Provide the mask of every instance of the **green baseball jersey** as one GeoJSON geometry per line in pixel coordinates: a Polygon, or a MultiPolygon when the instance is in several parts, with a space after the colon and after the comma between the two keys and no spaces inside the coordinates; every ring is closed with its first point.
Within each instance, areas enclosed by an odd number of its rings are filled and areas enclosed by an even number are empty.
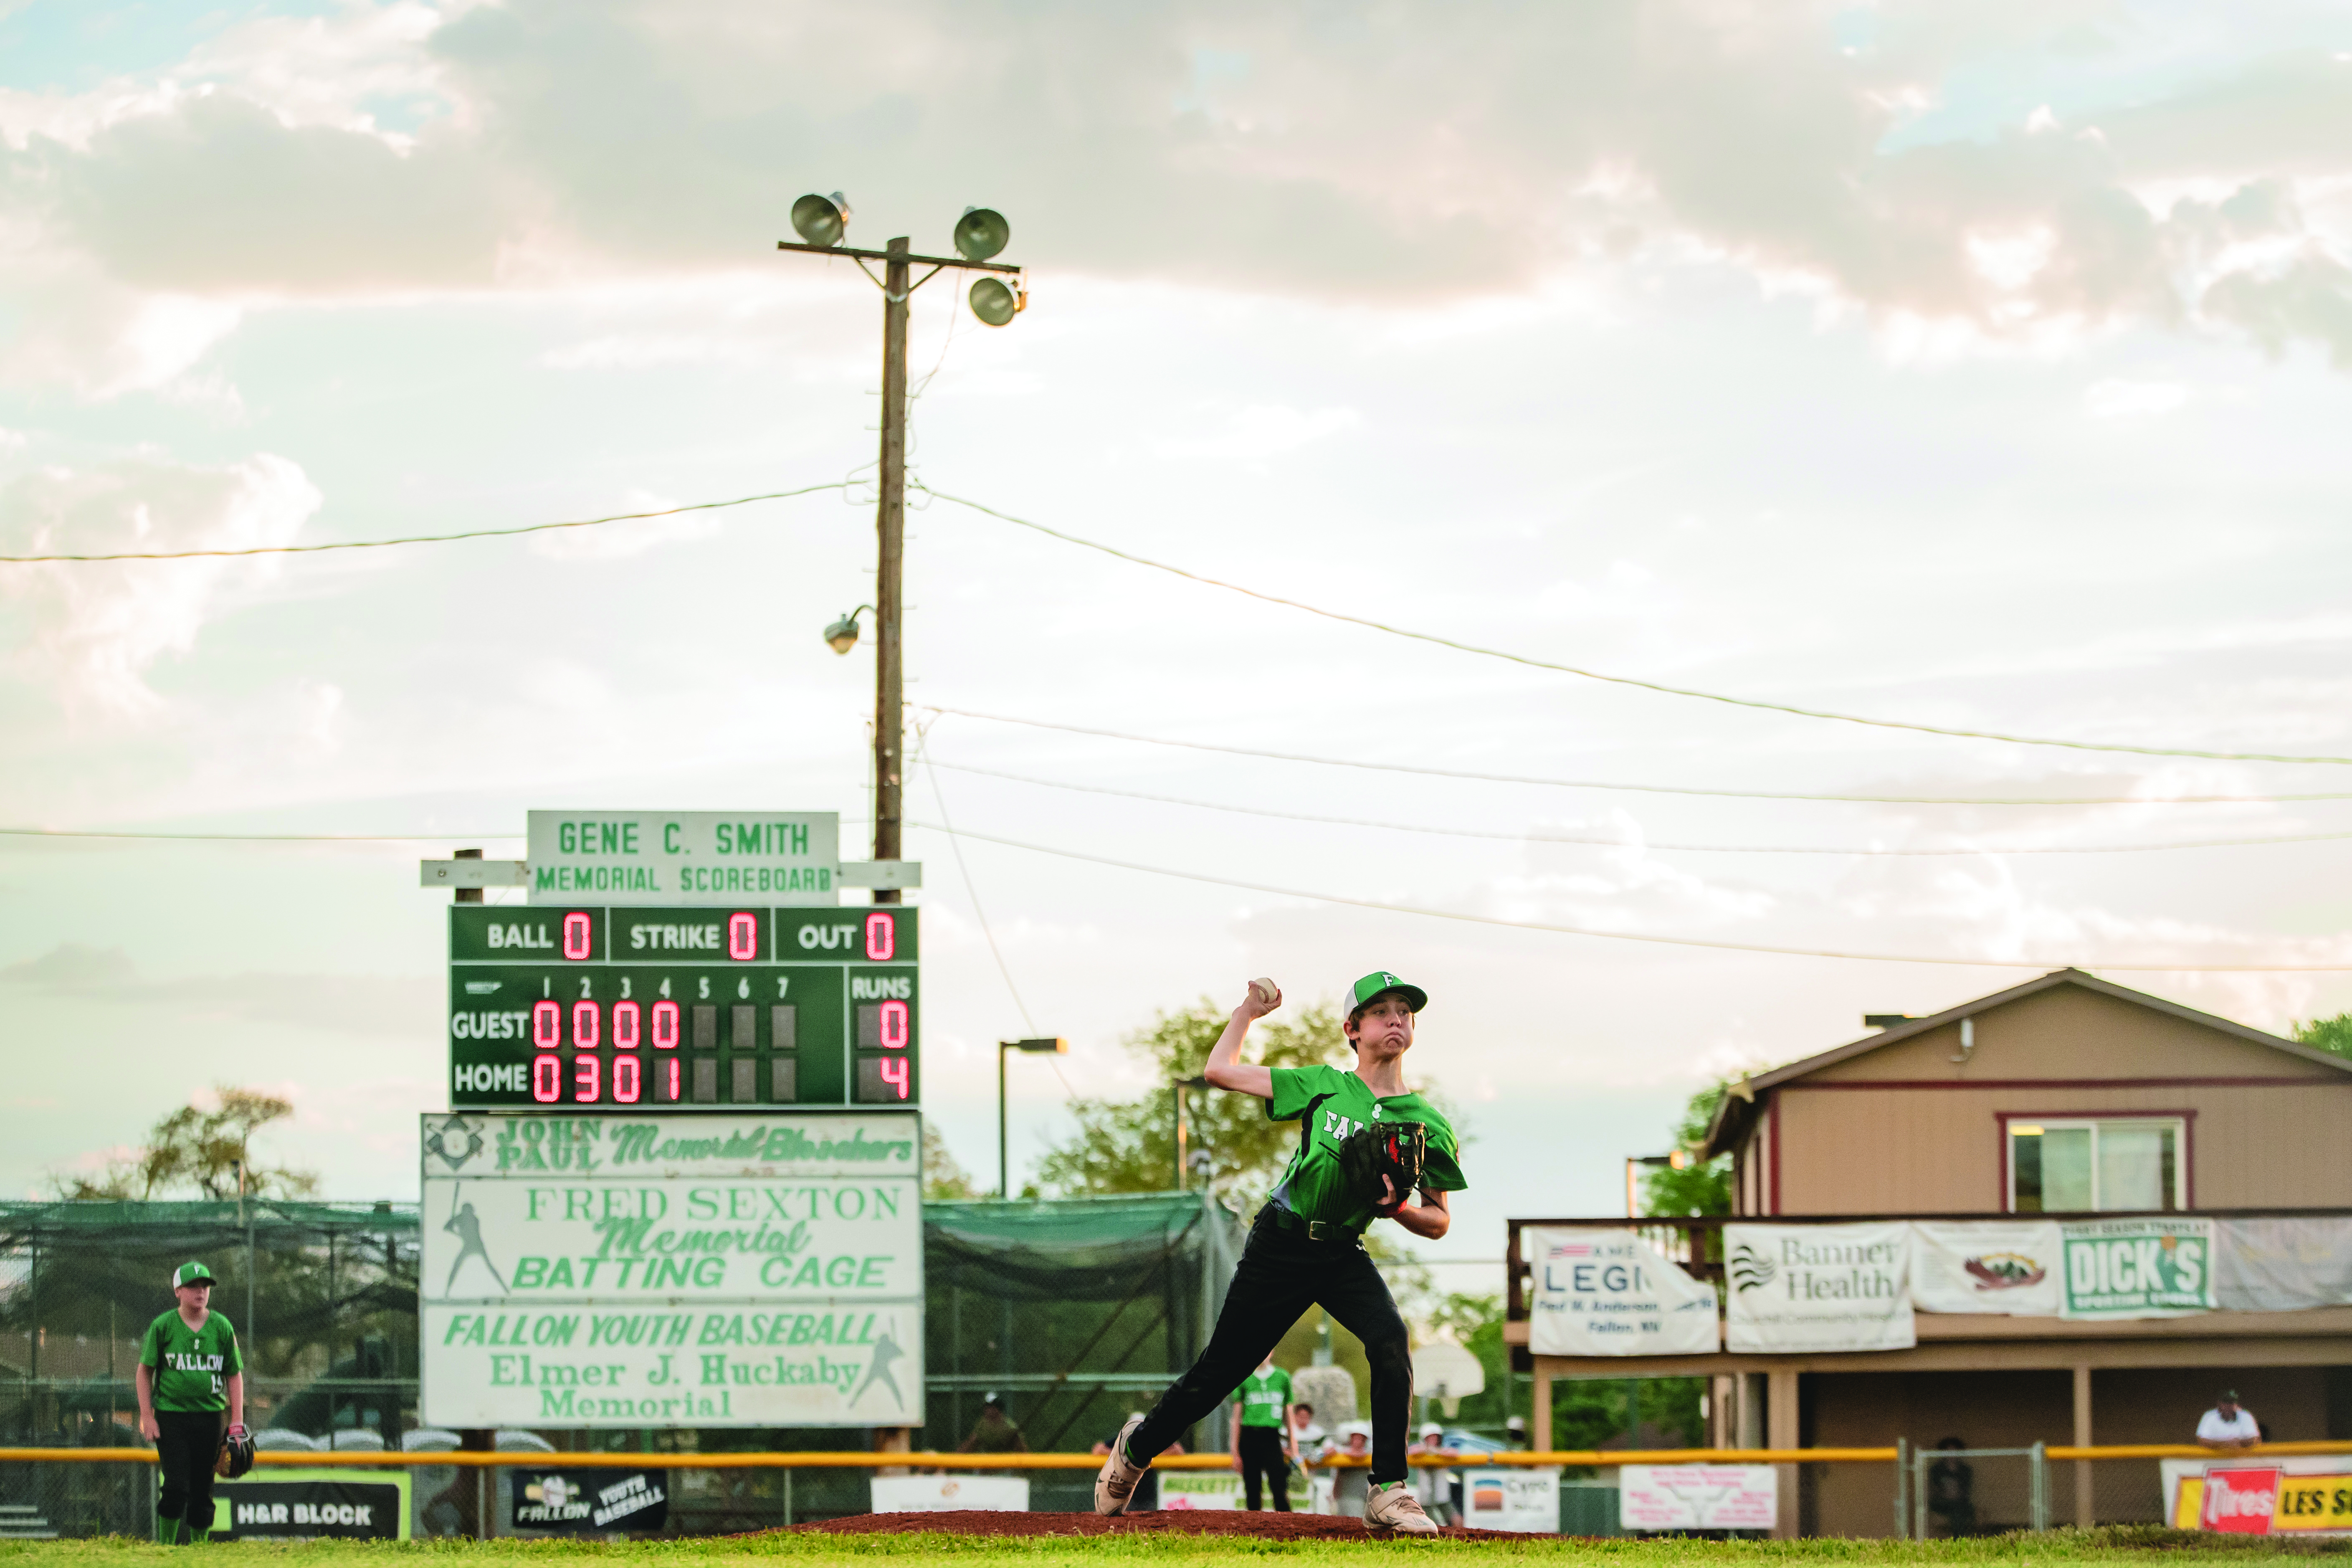
{"type": "Polygon", "coordinates": [[[182,1412],[215,1412],[226,1410],[226,1378],[242,1371],[242,1357],[232,1323],[219,1311],[211,1311],[202,1328],[191,1330],[175,1309],[163,1313],[151,1323],[142,1341],[139,1362],[153,1373],[155,1409],[182,1412]]]}
{"type": "Polygon", "coordinates": [[[1356,1073],[1328,1066],[1297,1068],[1274,1068],[1267,1117],[1276,1121],[1304,1120],[1301,1146],[1292,1158],[1269,1199],[1303,1218],[1328,1222],[1348,1230],[1364,1229],[1373,1216],[1370,1196],[1348,1190],[1339,1157],[1342,1143],[1360,1128],[1377,1121],[1416,1121],[1427,1127],[1426,1155],[1421,1186],[1424,1191],[1458,1191],[1467,1186],[1459,1166],[1457,1137],[1441,1111],[1417,1093],[1378,1098],[1356,1073]]]}
{"type": "Polygon", "coordinates": [[[1241,1421],[1243,1426],[1280,1429],[1286,1426],[1287,1409],[1292,1401],[1292,1384],[1289,1373],[1278,1367],[1272,1367],[1262,1373],[1254,1372],[1240,1386],[1241,1421]]]}

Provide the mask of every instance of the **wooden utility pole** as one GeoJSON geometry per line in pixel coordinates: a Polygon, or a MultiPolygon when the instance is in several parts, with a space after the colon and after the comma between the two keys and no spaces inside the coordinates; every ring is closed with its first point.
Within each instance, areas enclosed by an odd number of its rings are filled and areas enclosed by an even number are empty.
{"type": "MultiPolygon", "coordinates": [[[[909,287],[909,240],[902,237],[888,241],[885,267],[885,329],[877,521],[878,555],[876,613],[877,641],[876,715],[874,738],[875,811],[872,858],[879,863],[901,858],[903,760],[903,575],[909,287]]],[[[902,902],[898,889],[875,889],[872,900],[878,905],[902,902]]]]}

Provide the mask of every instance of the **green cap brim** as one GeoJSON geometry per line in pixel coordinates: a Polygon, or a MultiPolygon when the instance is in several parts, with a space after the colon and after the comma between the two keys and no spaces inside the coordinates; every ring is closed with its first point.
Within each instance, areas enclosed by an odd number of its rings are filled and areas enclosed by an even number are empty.
{"type": "Polygon", "coordinates": [[[1416,1014],[1427,1005],[1427,994],[1421,988],[1404,981],[1391,972],[1380,971],[1360,977],[1349,988],[1349,1003],[1347,1010],[1350,1015],[1370,1005],[1382,995],[1392,992],[1405,997],[1412,1012],[1416,1014]]]}

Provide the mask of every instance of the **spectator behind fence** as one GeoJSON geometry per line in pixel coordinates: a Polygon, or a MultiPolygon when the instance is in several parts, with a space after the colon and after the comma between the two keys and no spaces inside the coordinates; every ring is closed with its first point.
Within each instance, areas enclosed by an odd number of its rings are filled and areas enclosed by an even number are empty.
{"type": "Polygon", "coordinates": [[[141,1435],[156,1444],[162,1491],[156,1505],[156,1538],[163,1543],[195,1544],[207,1540],[215,1515],[212,1484],[225,1434],[239,1441],[245,1437],[242,1358],[234,1328],[226,1317],[208,1309],[214,1278],[204,1263],[189,1261],[171,1277],[177,1307],[158,1316],[144,1332],[134,1376],[141,1435]]]}
{"type": "MultiPolygon", "coordinates": [[[[1369,1498],[1369,1469],[1365,1465],[1337,1468],[1334,1475],[1334,1506],[1338,1515],[1362,1519],[1369,1498]]],[[[1343,1424],[1338,1432],[1338,1445],[1326,1449],[1327,1458],[1346,1457],[1369,1460],[1371,1431],[1369,1422],[1356,1421],[1343,1424]]]]}
{"type": "Polygon", "coordinates": [[[2236,1390],[2224,1390],[2218,1397],[2216,1407],[2204,1413],[2196,1428],[2196,1439],[2200,1445],[2220,1449],[2245,1449],[2257,1446],[2263,1438],[2262,1427],[2253,1414],[2242,1406],[2236,1390]]]}
{"type": "Polygon", "coordinates": [[[1300,1463],[1310,1464],[1320,1458],[1328,1442],[1328,1435],[1316,1420],[1313,1405],[1301,1401],[1294,1405],[1290,1410],[1291,1438],[1294,1450],[1300,1463]]]}
{"type": "MultiPolygon", "coordinates": [[[[1977,1511],[1973,1498],[1973,1468],[1965,1460],[1951,1457],[1939,1458],[1928,1467],[1926,1481],[1927,1514],[1943,1521],[1947,1538],[1960,1539],[1975,1534],[1977,1511]]],[[[1965,1442],[1958,1436],[1948,1436],[1937,1443],[1937,1451],[1948,1454],[1967,1449],[1965,1442]]]]}

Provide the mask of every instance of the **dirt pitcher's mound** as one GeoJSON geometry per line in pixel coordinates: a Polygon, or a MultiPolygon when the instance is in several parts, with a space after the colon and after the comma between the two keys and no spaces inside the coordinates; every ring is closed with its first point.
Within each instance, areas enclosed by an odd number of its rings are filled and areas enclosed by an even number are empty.
{"type": "MultiPolygon", "coordinates": [[[[1058,1536],[1174,1533],[1231,1535],[1284,1539],[1397,1539],[1391,1536],[1374,1537],[1359,1519],[1274,1511],[1161,1510],[1110,1518],[1088,1512],[1034,1512],[951,1510],[856,1515],[795,1527],[800,1531],[847,1533],[939,1532],[979,1536],[1058,1536]]],[[[1441,1531],[1448,1538],[1525,1541],[1525,1535],[1452,1527],[1441,1531]]]]}

